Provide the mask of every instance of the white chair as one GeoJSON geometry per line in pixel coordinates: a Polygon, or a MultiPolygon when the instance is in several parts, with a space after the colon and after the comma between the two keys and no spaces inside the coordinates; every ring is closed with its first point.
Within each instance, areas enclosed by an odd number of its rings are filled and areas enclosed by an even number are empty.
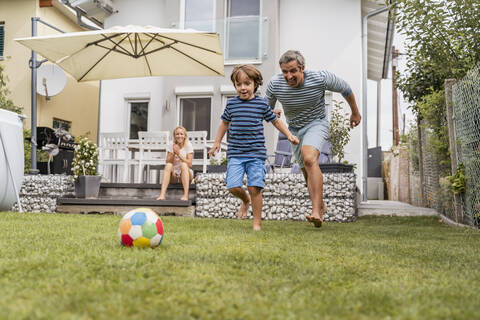
{"type": "Polygon", "coordinates": [[[99,154],[99,166],[101,176],[111,182],[127,182],[129,163],[130,165],[130,154],[128,148],[128,134],[123,132],[114,132],[110,133],[100,133],[99,154]],[[121,170],[121,181],[118,177],[120,167],[124,169],[121,170]]]}
{"type": "Polygon", "coordinates": [[[191,165],[198,166],[202,166],[203,173],[206,173],[207,163],[207,131],[188,131],[187,134],[188,139],[192,145],[194,152],[200,150],[202,151],[202,158],[194,158],[191,165]]]}
{"type": "Polygon", "coordinates": [[[149,182],[151,165],[158,168],[162,168],[165,166],[167,153],[166,149],[170,139],[168,131],[150,131],[152,132],[138,131],[139,139],[139,147],[138,170],[138,182],[142,183],[143,181],[149,182]],[[146,172],[146,178],[144,179],[144,172],[146,172]]]}

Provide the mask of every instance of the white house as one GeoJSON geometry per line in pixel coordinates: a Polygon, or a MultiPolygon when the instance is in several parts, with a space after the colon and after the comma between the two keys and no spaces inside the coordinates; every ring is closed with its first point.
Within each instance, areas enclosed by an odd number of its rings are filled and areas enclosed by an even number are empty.
{"type": "MultiPolygon", "coordinates": [[[[225,77],[161,77],[126,79],[102,81],[101,88],[99,132],[111,132],[128,131],[133,138],[138,130],[173,130],[176,125],[183,125],[189,130],[206,130],[210,133],[208,139],[214,139],[226,99],[236,94],[230,80],[230,73],[235,65],[241,63],[253,63],[262,72],[265,85],[259,89],[262,95],[269,79],[280,71],[278,60],[281,54],[288,49],[300,50],[306,58],[306,68],[314,70],[326,69],[347,81],[355,94],[360,112],[362,110],[362,19],[364,15],[382,7],[384,2],[375,0],[134,0],[77,0],[70,3],[82,7],[88,4],[95,9],[94,3],[108,5],[108,11],[103,16],[105,28],[120,25],[150,25],[169,28],[192,28],[220,33],[225,61],[225,77]]],[[[369,19],[368,36],[368,79],[378,80],[386,76],[393,29],[385,13],[369,19]]],[[[351,163],[357,163],[357,185],[362,189],[362,129],[360,125],[352,131],[351,140],[346,149],[346,159],[351,163]]],[[[275,147],[277,134],[272,125],[267,124],[265,131],[269,153],[273,153],[275,147]]],[[[343,101],[341,94],[329,93],[326,101],[329,105],[332,99],[343,101]]]]}

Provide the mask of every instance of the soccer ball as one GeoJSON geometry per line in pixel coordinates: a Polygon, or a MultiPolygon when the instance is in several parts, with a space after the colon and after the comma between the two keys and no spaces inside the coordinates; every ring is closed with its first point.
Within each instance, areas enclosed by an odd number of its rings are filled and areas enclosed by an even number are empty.
{"type": "Polygon", "coordinates": [[[160,245],[162,241],[164,233],[163,223],[159,216],[152,210],[148,208],[138,208],[130,211],[122,217],[119,225],[118,234],[120,239],[120,243],[124,246],[145,247],[156,247],[160,245]]]}

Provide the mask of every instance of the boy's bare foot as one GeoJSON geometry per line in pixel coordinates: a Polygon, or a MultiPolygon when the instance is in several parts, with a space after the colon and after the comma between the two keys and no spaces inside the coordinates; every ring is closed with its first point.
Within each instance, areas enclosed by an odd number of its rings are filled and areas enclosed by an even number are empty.
{"type": "Polygon", "coordinates": [[[155,199],[158,200],[165,200],[165,196],[160,195],[155,199]]]}
{"type": "Polygon", "coordinates": [[[188,197],[189,196],[185,195],[181,197],[180,200],[185,201],[189,200],[188,199],[188,197]]]}
{"type": "Polygon", "coordinates": [[[256,231],[261,231],[261,225],[258,225],[254,224],[253,226],[253,230],[256,231]]]}
{"type": "Polygon", "coordinates": [[[245,219],[247,215],[249,206],[251,201],[250,197],[248,197],[248,201],[245,203],[244,201],[241,205],[237,212],[237,217],[240,219],[245,219]]]}

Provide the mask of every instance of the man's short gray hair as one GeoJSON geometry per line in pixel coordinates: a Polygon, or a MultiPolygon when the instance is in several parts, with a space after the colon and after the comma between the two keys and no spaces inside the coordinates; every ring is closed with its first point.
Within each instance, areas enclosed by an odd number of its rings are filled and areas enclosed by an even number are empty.
{"type": "Polygon", "coordinates": [[[303,56],[299,51],[293,50],[288,50],[280,57],[279,61],[279,65],[281,65],[285,63],[289,63],[291,61],[296,60],[297,62],[298,67],[302,68],[305,64],[305,60],[303,56]]]}

